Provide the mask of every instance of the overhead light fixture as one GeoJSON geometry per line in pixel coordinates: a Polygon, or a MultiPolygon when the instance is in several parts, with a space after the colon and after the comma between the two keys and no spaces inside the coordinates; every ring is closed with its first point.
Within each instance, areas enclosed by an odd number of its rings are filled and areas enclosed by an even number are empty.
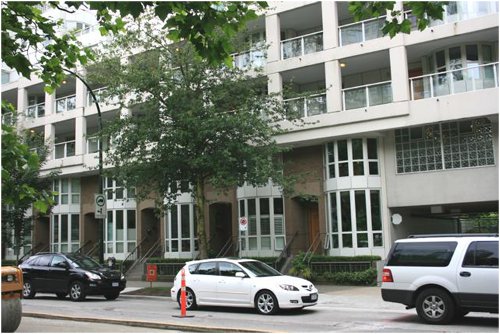
{"type": "Polygon", "coordinates": [[[340,62],[340,66],[341,68],[345,68],[347,66],[346,63],[340,62]]]}

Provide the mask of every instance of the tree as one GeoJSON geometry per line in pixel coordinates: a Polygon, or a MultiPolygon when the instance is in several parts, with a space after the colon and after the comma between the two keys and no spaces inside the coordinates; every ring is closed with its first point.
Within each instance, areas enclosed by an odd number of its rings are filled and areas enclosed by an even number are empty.
{"type": "MultiPolygon", "coordinates": [[[[349,2],[349,11],[354,15],[355,21],[359,21],[374,17],[383,16],[390,12],[391,19],[385,23],[382,29],[383,34],[392,37],[399,33],[410,34],[412,24],[410,20],[404,16],[403,12],[394,8],[396,3],[395,1],[356,1],[354,2],[349,2]]],[[[407,1],[402,4],[411,11],[416,20],[417,27],[421,31],[428,27],[430,20],[443,20],[444,7],[449,2],[434,2],[412,1],[407,1]]]]}
{"type": "MultiPolygon", "coordinates": [[[[23,246],[25,238],[31,230],[32,217],[27,216],[28,210],[32,208],[41,213],[47,213],[53,202],[53,194],[51,190],[53,173],[47,177],[40,177],[40,169],[46,158],[48,150],[39,135],[28,131],[18,134],[14,126],[2,123],[2,215],[2,248],[13,246],[9,235],[13,232],[15,248],[23,246]],[[33,147],[38,152],[32,152],[33,147]]],[[[2,110],[12,110],[6,104],[2,103],[2,110]]]]}
{"type": "Polygon", "coordinates": [[[138,191],[137,197],[141,199],[151,195],[158,200],[158,206],[162,208],[164,198],[171,204],[177,197],[177,184],[180,180],[189,182],[195,207],[201,258],[207,257],[208,249],[205,230],[205,188],[208,184],[222,191],[228,187],[241,186],[246,182],[255,186],[267,184],[270,179],[279,184],[285,184],[280,160],[275,158],[285,149],[276,144],[274,136],[282,132],[278,121],[284,118],[280,102],[266,91],[267,77],[255,78],[236,68],[212,64],[196,55],[190,42],[172,44],[163,38],[164,33],[159,31],[150,17],[146,16],[127,27],[128,33],[115,41],[114,47],[106,47],[108,51],[88,72],[89,80],[107,86],[108,94],[121,101],[121,107],[132,109],[132,117],[118,119],[107,126],[104,135],[111,138],[112,146],[106,153],[105,163],[115,167],[107,172],[113,178],[121,180],[127,187],[135,186],[138,191]],[[133,52],[138,49],[145,50],[138,55],[133,52]],[[120,55],[129,62],[119,62],[120,55]]]}
{"type": "Polygon", "coordinates": [[[213,63],[229,59],[229,39],[250,20],[256,17],[255,11],[266,7],[266,2],[225,2],[221,1],[203,2],[91,2],[86,3],[78,2],[30,2],[2,1],[2,62],[28,79],[32,73],[38,74],[47,85],[46,90],[50,93],[61,84],[65,77],[63,68],[72,69],[79,64],[84,65],[93,58],[92,50],[81,46],[72,32],[60,34],[62,20],[55,21],[44,16],[42,9],[44,4],[65,12],[74,12],[77,7],[95,11],[100,25],[101,34],[116,33],[124,29],[124,22],[121,18],[129,15],[135,18],[149,8],[153,8],[155,14],[163,23],[166,36],[172,41],[187,40],[194,45],[198,53],[213,63]],[[213,33],[219,26],[226,34],[217,36],[213,33]],[[29,52],[38,55],[36,60],[30,59],[29,52]]]}

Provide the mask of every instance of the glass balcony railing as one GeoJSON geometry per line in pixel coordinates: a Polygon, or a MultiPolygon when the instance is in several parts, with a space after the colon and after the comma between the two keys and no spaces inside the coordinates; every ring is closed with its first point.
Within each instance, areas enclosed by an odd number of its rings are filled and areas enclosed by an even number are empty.
{"type": "Polygon", "coordinates": [[[411,99],[416,100],[471,91],[474,91],[489,88],[494,88],[499,86],[499,62],[465,68],[458,69],[410,78],[411,99]]]}
{"type": "Polygon", "coordinates": [[[45,114],[45,104],[44,102],[39,104],[28,106],[25,111],[27,117],[32,118],[36,118],[43,117],[45,114]]]}
{"type": "MultiPolygon", "coordinates": [[[[96,136],[92,136],[94,137],[89,137],[87,140],[87,154],[98,153],[99,151],[99,138],[96,136]]],[[[108,145],[108,141],[104,140],[102,146],[103,150],[107,149],[108,145]]]]}
{"type": "Polygon", "coordinates": [[[73,110],[76,108],[76,95],[70,95],[72,96],[67,96],[62,98],[56,99],[56,113],[60,113],[68,111],[73,110]]]}
{"type": "Polygon", "coordinates": [[[343,46],[356,43],[361,43],[370,40],[378,38],[383,37],[382,28],[385,22],[386,18],[385,16],[376,18],[344,25],[339,27],[339,31],[340,45],[343,46]]]}
{"type": "MultiPolygon", "coordinates": [[[[104,104],[105,105],[109,105],[118,103],[118,98],[116,97],[105,97],[106,87],[101,87],[103,88],[93,89],[93,91],[100,106],[104,104]]],[[[87,94],[87,105],[90,106],[94,103],[92,96],[89,91],[87,94]]]]}
{"type": "Polygon", "coordinates": [[[305,97],[300,97],[283,100],[286,112],[286,115],[290,118],[297,118],[308,117],[326,113],[327,112],[326,99],[326,92],[321,94],[317,94],[305,97]]]}
{"type": "Polygon", "coordinates": [[[344,89],[342,90],[342,94],[344,110],[369,107],[384,104],[391,103],[393,99],[392,96],[392,86],[391,81],[377,83],[344,89]]]}
{"type": "Polygon", "coordinates": [[[281,41],[281,51],[282,59],[286,59],[300,56],[324,50],[323,49],[323,32],[321,31],[281,41]]]}
{"type": "Polygon", "coordinates": [[[75,154],[75,149],[76,141],[74,141],[76,140],[58,143],[55,144],[54,154],[54,158],[57,159],[74,156],[75,154]]]}
{"type": "Polygon", "coordinates": [[[265,52],[261,50],[250,50],[250,51],[239,53],[233,55],[233,66],[241,69],[248,68],[252,68],[263,67],[266,63],[266,59],[265,52]]]}

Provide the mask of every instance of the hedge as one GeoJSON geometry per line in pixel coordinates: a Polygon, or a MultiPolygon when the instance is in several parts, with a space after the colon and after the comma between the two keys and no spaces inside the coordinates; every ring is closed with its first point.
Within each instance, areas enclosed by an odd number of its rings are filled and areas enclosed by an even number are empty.
{"type": "Polygon", "coordinates": [[[329,282],[340,285],[356,285],[375,286],[377,282],[377,269],[371,268],[364,271],[358,272],[339,272],[335,273],[327,272],[317,276],[313,274],[313,280],[319,282],[329,282]]]}

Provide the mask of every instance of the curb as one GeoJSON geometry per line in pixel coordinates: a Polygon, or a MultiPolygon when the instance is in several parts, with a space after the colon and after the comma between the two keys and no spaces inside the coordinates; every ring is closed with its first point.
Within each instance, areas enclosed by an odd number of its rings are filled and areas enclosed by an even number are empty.
{"type": "Polygon", "coordinates": [[[282,333],[277,331],[267,331],[252,329],[235,328],[225,327],[200,326],[192,325],[186,325],[175,323],[162,322],[146,321],[103,318],[79,317],[54,314],[41,313],[27,312],[23,312],[23,317],[27,317],[62,320],[110,324],[123,325],[134,327],[153,328],[157,329],[174,330],[192,332],[219,333],[224,332],[247,333],[282,333]]]}

